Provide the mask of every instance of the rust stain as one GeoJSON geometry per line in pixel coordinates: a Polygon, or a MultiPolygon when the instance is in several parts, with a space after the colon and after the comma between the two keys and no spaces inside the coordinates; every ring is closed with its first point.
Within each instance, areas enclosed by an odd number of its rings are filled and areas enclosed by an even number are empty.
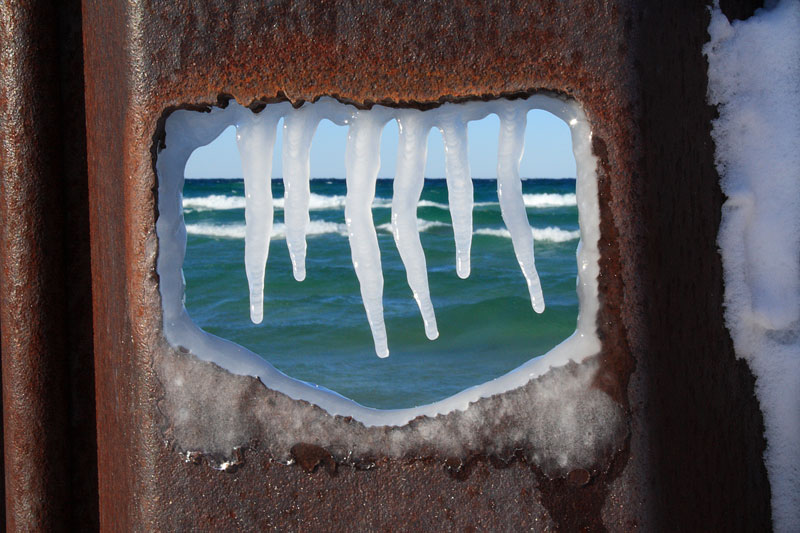
{"type": "Polygon", "coordinates": [[[312,472],[321,464],[330,475],[336,474],[336,463],[332,454],[320,446],[306,443],[298,443],[292,447],[290,452],[292,457],[303,470],[307,472],[312,472]]]}

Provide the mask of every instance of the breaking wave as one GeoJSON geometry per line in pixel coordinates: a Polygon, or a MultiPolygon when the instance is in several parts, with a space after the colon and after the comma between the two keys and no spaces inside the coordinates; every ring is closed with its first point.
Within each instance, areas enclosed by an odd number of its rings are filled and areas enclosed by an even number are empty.
{"type": "MultiPolygon", "coordinates": [[[[571,231],[555,227],[547,227],[545,228],[532,228],[533,236],[535,241],[559,243],[579,239],[580,237],[580,230],[571,231]]],[[[493,236],[511,239],[510,232],[504,228],[480,228],[473,232],[477,235],[493,236]]]]}
{"type": "MultiPolygon", "coordinates": [[[[218,225],[206,223],[198,223],[196,224],[186,224],[187,234],[213,238],[236,239],[245,239],[245,224],[226,224],[218,225]]],[[[578,230],[572,231],[554,227],[532,228],[535,241],[559,243],[579,239],[580,234],[578,230]]],[[[337,234],[345,237],[348,235],[346,224],[324,221],[310,221],[307,231],[307,237],[329,234],[337,234]]],[[[480,235],[506,238],[510,238],[509,230],[502,228],[479,228],[474,231],[474,235],[480,235]]],[[[451,226],[447,223],[436,221],[418,220],[418,228],[421,233],[436,228],[451,226]]],[[[273,227],[271,239],[285,239],[285,225],[277,222],[273,227]]],[[[388,233],[392,232],[391,223],[377,225],[376,230],[388,233]]]]}
{"type": "MultiPolygon", "coordinates": [[[[205,211],[245,209],[245,199],[241,196],[215,195],[183,198],[183,209],[189,211],[205,211]]],[[[541,194],[524,194],[523,199],[527,208],[569,207],[577,205],[575,194],[539,193],[541,194]]],[[[344,209],[346,195],[338,195],[328,196],[310,193],[309,206],[310,211],[344,209]]],[[[447,210],[448,204],[427,200],[420,200],[417,207],[430,207],[447,210]]],[[[391,198],[375,197],[372,208],[391,208],[391,198]]],[[[499,206],[498,202],[475,202],[475,208],[489,208],[499,206]]],[[[276,210],[284,210],[284,198],[274,198],[273,203],[276,210]]]]}

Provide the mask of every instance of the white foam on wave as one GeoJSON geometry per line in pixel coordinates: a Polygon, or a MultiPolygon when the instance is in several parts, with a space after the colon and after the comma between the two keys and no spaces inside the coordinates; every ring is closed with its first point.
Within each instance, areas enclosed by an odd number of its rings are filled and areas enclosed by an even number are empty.
{"type": "MultiPolygon", "coordinates": [[[[563,207],[577,206],[577,199],[576,194],[540,193],[534,194],[523,194],[523,200],[526,208],[540,208],[563,207]]],[[[475,208],[482,208],[499,206],[499,202],[476,202],[474,205],[475,208]]]]}
{"type": "MultiPolygon", "coordinates": [[[[245,239],[245,224],[230,224],[218,225],[206,223],[199,223],[195,224],[186,224],[187,234],[215,238],[238,239],[245,239]]],[[[578,230],[572,231],[552,226],[544,228],[531,228],[535,241],[559,243],[578,239],[581,235],[578,230]]],[[[310,221],[307,236],[330,234],[347,235],[346,224],[324,221],[310,221]]],[[[511,235],[506,228],[477,228],[474,233],[478,235],[492,236],[511,239],[511,235]]],[[[418,219],[418,228],[419,232],[425,232],[433,228],[450,227],[448,223],[437,221],[430,221],[418,219]]],[[[277,222],[272,229],[271,239],[285,239],[285,225],[277,222]]],[[[377,230],[388,233],[392,232],[391,222],[376,226],[377,230]]]]}
{"type": "MultiPolygon", "coordinates": [[[[312,220],[309,224],[307,230],[307,235],[311,236],[329,234],[337,234],[341,236],[346,236],[348,235],[346,224],[326,221],[312,220]]],[[[285,224],[277,224],[275,229],[273,232],[274,238],[285,238],[285,224]]]]}
{"type": "Polygon", "coordinates": [[[523,194],[523,200],[526,207],[530,208],[561,207],[570,206],[577,206],[577,201],[576,194],[538,193],[540,194],[523,194]]]}
{"type": "MultiPolygon", "coordinates": [[[[186,229],[188,234],[214,238],[245,239],[245,224],[231,224],[219,225],[204,223],[187,224],[186,229]]],[[[336,234],[343,236],[347,235],[346,225],[338,223],[325,221],[312,221],[309,223],[307,235],[311,236],[315,235],[336,234]]],[[[282,239],[286,237],[285,225],[281,223],[277,223],[273,227],[271,235],[271,239],[282,239]]]]}
{"type": "Polygon", "coordinates": [[[210,195],[208,196],[183,198],[182,202],[184,210],[197,211],[224,210],[241,209],[245,209],[245,198],[238,196],[216,195],[210,195]]]}
{"type": "MultiPolygon", "coordinates": [[[[558,243],[579,239],[580,235],[580,230],[572,231],[550,226],[545,228],[532,228],[533,237],[535,241],[551,242],[558,243]]],[[[506,238],[511,239],[511,234],[506,228],[480,228],[475,231],[475,235],[482,235],[506,238]]]]}
{"type": "MultiPolygon", "coordinates": [[[[309,210],[343,210],[345,203],[345,195],[340,195],[326,196],[313,193],[310,193],[309,200],[309,210]]],[[[274,208],[283,210],[285,206],[285,202],[284,198],[276,198],[274,201],[274,208]]]]}
{"type": "MultiPolygon", "coordinates": [[[[210,195],[202,197],[191,197],[183,199],[183,209],[189,211],[203,211],[245,209],[245,198],[241,196],[210,195]]],[[[311,193],[309,200],[309,210],[343,210],[346,196],[342,195],[327,196],[311,193]]],[[[375,197],[372,208],[391,208],[391,202],[390,198],[375,197]]],[[[285,203],[284,198],[280,197],[273,200],[273,207],[278,210],[283,210],[285,203]]],[[[418,204],[422,207],[431,206],[447,209],[447,205],[433,202],[423,201],[418,204]]]]}
{"type": "MultiPolygon", "coordinates": [[[[423,232],[427,231],[432,228],[441,227],[450,227],[451,225],[447,223],[438,221],[430,221],[421,219],[417,219],[417,227],[419,232],[423,232]]],[[[376,226],[376,229],[382,231],[389,233],[392,233],[392,227],[391,223],[386,223],[376,226]]]]}
{"type": "Polygon", "coordinates": [[[219,225],[204,223],[197,224],[186,224],[186,234],[217,238],[240,239],[244,239],[245,235],[245,224],[235,224],[219,225]]]}
{"type": "MultiPolygon", "coordinates": [[[[201,197],[191,197],[183,199],[183,209],[189,211],[203,211],[245,209],[245,201],[244,196],[210,195],[201,197]]],[[[576,194],[539,193],[522,195],[526,208],[540,208],[577,206],[576,194]]],[[[310,193],[309,210],[340,210],[344,208],[345,202],[345,195],[328,196],[310,193]]],[[[417,205],[421,207],[431,207],[444,210],[450,209],[447,204],[422,199],[417,205]]],[[[376,197],[371,207],[380,209],[391,207],[391,198],[376,197]]],[[[499,206],[498,202],[478,202],[473,205],[477,208],[499,206]]],[[[284,198],[274,198],[274,209],[284,209],[284,198]]]]}
{"type": "Polygon", "coordinates": [[[431,201],[427,200],[420,200],[417,205],[419,207],[432,207],[444,210],[448,210],[449,206],[446,204],[431,201]]]}

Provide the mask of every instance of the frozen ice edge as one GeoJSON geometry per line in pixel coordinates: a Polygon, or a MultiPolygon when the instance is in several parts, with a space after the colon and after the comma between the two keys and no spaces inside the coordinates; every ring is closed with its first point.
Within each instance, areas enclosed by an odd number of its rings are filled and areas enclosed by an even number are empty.
{"type": "MultiPolygon", "coordinates": [[[[227,127],[252,118],[253,112],[232,101],[225,109],[214,107],[207,113],[177,109],[165,122],[165,147],[158,154],[156,167],[159,179],[158,197],[159,215],[156,226],[159,243],[157,266],[162,303],[164,336],[174,348],[183,347],[202,360],[212,362],[235,374],[257,377],[267,387],[295,399],[315,404],[332,415],[349,416],[367,426],[401,426],[420,416],[432,417],[466,409],[473,402],[520,387],[546,373],[550,368],[563,366],[571,361],[578,363],[599,352],[601,346],[596,331],[596,318],[599,305],[597,279],[599,271],[599,212],[595,158],[591,150],[591,128],[578,102],[543,94],[536,94],[513,101],[523,108],[545,110],[562,119],[570,127],[577,171],[576,190],[580,228],[580,240],[577,250],[578,274],[577,287],[579,310],[576,332],[541,357],[535,357],[509,373],[480,385],[474,386],[443,400],[415,408],[384,410],[365,407],[325,388],[286,376],[256,354],[236,344],[205,332],[192,322],[184,306],[184,282],[182,268],[186,247],[186,233],[181,200],[185,165],[193,150],[211,142],[227,127]]],[[[500,100],[486,102],[448,103],[426,113],[459,111],[464,121],[477,120],[497,111],[500,100]]],[[[323,98],[312,105],[326,108],[326,118],[343,124],[357,109],[330,98],[323,98]]],[[[287,114],[296,112],[287,101],[269,105],[273,113],[287,114]]],[[[403,110],[375,105],[372,110],[393,117],[403,110]]]]}

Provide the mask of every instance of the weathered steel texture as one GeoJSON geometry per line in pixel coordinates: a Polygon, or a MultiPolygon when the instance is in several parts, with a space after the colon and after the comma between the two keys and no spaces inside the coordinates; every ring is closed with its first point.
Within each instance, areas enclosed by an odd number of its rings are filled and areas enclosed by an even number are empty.
{"type": "Polygon", "coordinates": [[[50,59],[55,53],[53,39],[44,36],[40,28],[53,28],[54,22],[42,3],[26,5],[4,3],[1,8],[3,45],[3,91],[2,98],[3,172],[0,215],[2,238],[2,277],[3,297],[0,307],[2,315],[2,360],[7,526],[12,531],[28,525],[36,529],[50,529],[65,518],[66,454],[63,438],[66,434],[66,389],[62,380],[65,370],[62,348],[64,336],[58,308],[42,309],[38,302],[50,300],[50,295],[62,296],[62,289],[54,273],[59,267],[61,235],[57,220],[44,214],[61,211],[55,192],[50,188],[57,176],[59,164],[54,152],[37,150],[57,140],[51,129],[45,130],[38,120],[56,113],[56,95],[32,90],[57,87],[57,74],[50,59]]]}
{"type": "Polygon", "coordinates": [[[720,263],[715,247],[720,201],[708,123],[713,111],[705,105],[705,65],[700,54],[709,15],[702,4],[666,2],[462,2],[274,2],[267,5],[232,6],[223,1],[158,3],[84,0],[84,27],[91,218],[101,527],[111,530],[196,528],[359,529],[518,529],[544,523],[563,530],[655,528],[659,522],[680,529],[769,527],[769,492],[760,454],[764,444],[749,371],[736,363],[722,323],[720,263]],[[164,355],[155,264],[155,154],[165,113],[177,107],[210,104],[232,96],[244,104],[287,98],[297,102],[328,94],[361,105],[377,102],[422,106],[446,100],[524,93],[531,90],[551,90],[579,100],[592,123],[602,206],[601,314],[597,324],[603,339],[602,366],[596,385],[630,410],[631,444],[611,459],[605,476],[588,480],[582,471],[551,480],[519,461],[502,470],[488,460],[473,460],[471,470],[458,471],[456,459],[377,460],[374,469],[330,468],[325,450],[297,454],[300,464],[323,463],[314,473],[273,462],[254,441],[235,472],[213,471],[202,458],[186,463],[164,440],[156,405],[162,393],[152,364],[164,355]]]}
{"type": "Polygon", "coordinates": [[[69,485],[71,520],[69,527],[81,531],[92,531],[98,529],[97,459],[92,309],[89,210],[84,92],[81,0],[60,0],[58,4],[59,98],[58,112],[62,129],[60,153],[62,158],[60,199],[63,205],[63,260],[60,274],[66,295],[64,306],[69,385],[69,485]]]}
{"type": "MultiPolygon", "coordinates": [[[[626,432],[622,414],[607,397],[602,412],[611,407],[612,416],[600,414],[592,407],[604,393],[586,387],[583,381],[572,387],[564,376],[581,370],[589,382],[597,365],[584,369],[574,364],[558,369],[509,393],[479,400],[464,411],[433,418],[421,417],[401,428],[365,427],[352,419],[330,416],[317,407],[266,389],[257,378],[231,375],[178,350],[166,350],[156,363],[159,380],[164,385],[164,397],[158,401],[159,413],[163,414],[164,436],[173,446],[172,456],[179,452],[188,459],[220,467],[241,466],[236,475],[244,479],[253,474],[246,470],[251,461],[275,463],[270,473],[256,473],[266,482],[281,483],[282,461],[295,460],[303,470],[313,470],[316,465],[330,473],[359,471],[359,483],[401,490],[402,479],[393,480],[373,464],[391,464],[386,455],[402,463],[421,462],[415,469],[429,471],[436,480],[441,470],[451,476],[436,483],[441,491],[457,491],[460,482],[471,478],[473,465],[482,460],[498,468],[508,466],[527,471],[529,500],[547,497],[548,515],[562,526],[573,529],[597,520],[608,489],[608,480],[616,478],[626,457],[626,432]],[[579,418],[589,422],[596,417],[606,422],[607,428],[593,427],[593,434],[610,433],[614,440],[599,439],[584,468],[560,469],[552,460],[553,450],[564,451],[558,442],[536,442],[560,434],[558,418],[543,424],[559,407],[590,414],[579,418]],[[525,429],[531,419],[548,428],[548,435],[527,435],[542,431],[525,429]],[[550,393],[537,396],[536,388],[549,382],[557,385],[544,387],[550,393]],[[231,439],[246,451],[231,452],[231,439]],[[419,434],[436,437],[420,439],[419,434]]],[[[182,515],[179,509],[205,507],[200,495],[189,492],[180,496],[173,491],[169,493],[175,505],[168,528],[177,528],[192,517],[182,515]]],[[[517,512],[505,512],[493,518],[491,529],[516,527],[530,523],[530,509],[520,507],[517,512]]],[[[340,528],[373,529],[380,517],[368,514],[343,517],[340,528]]],[[[276,516],[268,509],[246,514],[274,522],[276,516]]],[[[317,486],[326,493],[337,494],[336,479],[317,486]]],[[[474,487],[475,497],[491,489],[480,483],[474,487]]],[[[247,498],[240,503],[243,510],[259,500],[247,498]]],[[[419,505],[422,515],[438,509],[419,505]]],[[[422,498],[433,486],[418,487],[422,498]]],[[[575,439],[588,438],[579,428],[575,439]]]]}
{"type": "Polygon", "coordinates": [[[2,76],[0,94],[0,137],[2,141],[2,184],[0,188],[0,220],[2,269],[0,273],[6,522],[9,530],[95,529],[97,522],[92,345],[87,217],[88,196],[85,156],[80,2],[11,1],[0,4],[0,41],[2,45],[2,76]]]}
{"type": "MultiPolygon", "coordinates": [[[[5,475],[4,460],[0,460],[0,479],[2,479],[2,483],[0,483],[0,498],[2,498],[2,505],[0,505],[0,532],[6,532],[6,516],[5,493],[5,475]]],[[[4,441],[2,428],[0,428],[0,448],[4,449],[4,441]]],[[[2,335],[2,313],[0,313],[0,335],[2,335]]],[[[0,294],[2,294],[3,287],[2,286],[2,277],[0,277],[0,294]]],[[[2,358],[2,342],[0,342],[0,358],[2,358]]],[[[0,371],[0,381],[2,378],[2,374],[0,371]]]]}
{"type": "MultiPolygon", "coordinates": [[[[769,488],[762,457],[765,446],[762,415],[754,395],[754,377],[744,361],[736,360],[722,313],[723,290],[721,264],[716,242],[723,199],[716,170],[710,130],[715,109],[706,104],[707,62],[698,51],[707,39],[709,13],[700,5],[693,13],[664,6],[648,6],[638,26],[647,45],[641,47],[637,69],[642,83],[639,127],[643,149],[637,187],[643,207],[639,220],[649,233],[640,243],[643,260],[639,278],[649,299],[641,311],[641,319],[650,329],[644,365],[648,400],[646,427],[653,447],[649,474],[658,480],[655,496],[664,503],[655,514],[656,523],[668,530],[702,529],[708,531],[732,530],[763,531],[771,530],[769,488]]],[[[728,7],[745,16],[753,10],[743,2],[728,2],[728,7]]]]}
{"type": "Polygon", "coordinates": [[[92,286],[97,434],[97,457],[100,527],[108,531],[131,531],[154,526],[152,520],[147,520],[148,505],[155,505],[152,454],[148,455],[143,434],[148,432],[152,410],[145,387],[151,378],[145,358],[139,356],[134,346],[134,332],[131,322],[131,302],[141,295],[129,284],[130,272],[138,269],[134,251],[126,251],[127,242],[137,234],[129,232],[131,213],[141,208],[135,196],[130,195],[132,176],[129,153],[136,137],[128,133],[129,116],[141,98],[133,92],[137,65],[130,63],[127,54],[135,55],[135,47],[129,44],[130,34],[143,28],[135,27],[122,2],[101,2],[96,5],[83,3],[83,23],[87,149],[90,199],[89,212],[91,232],[92,286]]]}
{"type": "MultiPolygon", "coordinates": [[[[322,466],[309,473],[299,466],[285,467],[258,453],[245,455],[246,465],[235,472],[222,474],[201,464],[187,463],[175,465],[172,475],[176,481],[173,493],[181,497],[168,501],[165,511],[172,514],[167,527],[183,530],[199,527],[207,530],[361,531],[504,531],[525,529],[552,530],[556,526],[547,511],[535,497],[539,483],[528,465],[517,463],[499,469],[483,458],[473,462],[469,476],[464,479],[454,479],[440,462],[429,460],[379,460],[371,471],[362,471],[349,467],[339,468],[332,474],[322,466]],[[260,496],[252,491],[257,486],[260,496]],[[194,492],[196,497],[184,498],[194,492]]],[[[166,463],[172,462],[166,453],[160,458],[166,463]]],[[[592,486],[572,490],[590,492],[592,486]]]]}
{"type": "MultiPolygon", "coordinates": [[[[320,498],[308,501],[301,516],[246,514],[249,507],[281,508],[278,494],[264,495],[265,483],[280,487],[298,468],[276,465],[264,471],[265,457],[254,454],[236,473],[250,480],[235,494],[217,492],[229,475],[185,466],[177,454],[164,447],[153,423],[154,381],[150,366],[159,348],[160,313],[155,276],[155,202],[151,146],[162,112],[169,107],[215,101],[220,93],[228,93],[244,103],[288,95],[297,100],[328,94],[363,104],[376,101],[431,103],[442,99],[520,93],[536,88],[568,93],[584,102],[600,133],[609,138],[631,135],[633,118],[629,113],[600,118],[609,102],[627,102],[631,78],[620,84],[604,72],[624,70],[625,53],[601,54],[572,28],[570,19],[604,17],[607,22],[595,25],[598,42],[611,42],[619,50],[621,19],[616,9],[586,9],[497,5],[498,14],[489,17],[490,31],[478,31],[486,6],[477,2],[457,9],[436,4],[367,4],[355,9],[343,3],[279,5],[238,12],[219,3],[192,10],[185,6],[153,10],[135,3],[126,15],[127,25],[109,30],[109,22],[121,19],[112,7],[87,4],[87,95],[95,273],[96,349],[105,356],[97,360],[101,517],[103,527],[122,528],[136,524],[168,529],[188,524],[222,527],[237,513],[251,517],[247,526],[312,527],[311,517],[344,500],[358,502],[365,487],[380,486],[384,489],[364,512],[345,512],[331,516],[327,528],[393,527],[399,506],[393,495],[408,485],[411,471],[426,472],[409,486],[419,499],[409,501],[429,522],[445,512],[446,502],[427,501],[427,494],[460,491],[469,485],[441,473],[445,461],[389,462],[390,466],[353,473],[355,484],[315,481],[320,498]],[[590,73],[581,67],[584,57],[603,66],[590,73]],[[208,495],[215,498],[227,494],[216,508],[201,499],[208,495]],[[127,260],[111,273],[111,261],[122,256],[127,260]],[[106,223],[121,212],[124,226],[106,223]],[[536,44],[541,48],[535,59],[529,48],[536,44]],[[384,72],[386,65],[398,66],[396,71],[384,72]]],[[[598,526],[607,484],[602,478],[581,491],[565,483],[543,481],[546,502],[552,506],[554,524],[561,527],[598,526]]],[[[622,306],[620,280],[609,277],[606,301],[604,334],[612,340],[601,384],[624,405],[629,355],[621,338],[618,314],[607,302],[622,306]]],[[[532,525],[529,506],[512,506],[488,524],[505,529],[532,525]]],[[[512,471],[530,476],[504,491],[507,505],[526,489],[540,476],[517,464],[512,471]]],[[[453,528],[483,523],[470,513],[459,512],[453,528]]],[[[501,478],[502,472],[492,467],[485,486],[474,489],[479,496],[501,478]]],[[[621,157],[613,144],[611,157],[621,157]]]]}

